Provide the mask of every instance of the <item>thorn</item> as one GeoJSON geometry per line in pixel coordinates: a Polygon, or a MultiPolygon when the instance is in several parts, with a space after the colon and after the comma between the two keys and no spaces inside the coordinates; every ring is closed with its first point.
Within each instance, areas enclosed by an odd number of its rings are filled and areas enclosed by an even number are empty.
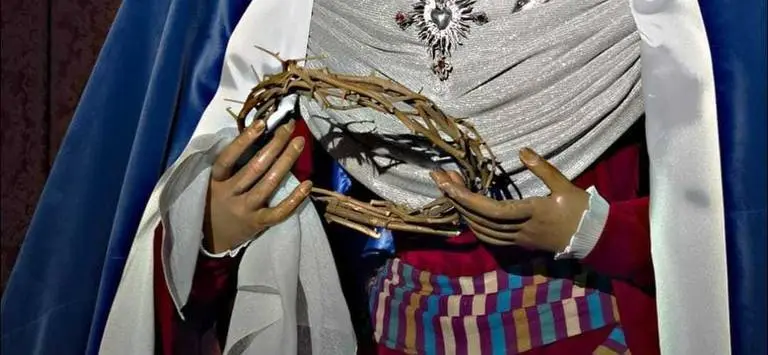
{"type": "Polygon", "coordinates": [[[235,120],[238,120],[239,118],[237,114],[235,114],[231,107],[227,107],[226,110],[235,120]]]}
{"type": "Polygon", "coordinates": [[[258,82],[260,83],[262,81],[258,73],[252,64],[250,67],[257,81],[258,82]]]}
{"type": "Polygon", "coordinates": [[[229,102],[240,104],[241,104],[241,105],[245,103],[245,102],[232,99],[229,99],[225,98],[222,100],[229,102]]]}
{"type": "Polygon", "coordinates": [[[276,59],[284,65],[285,65],[286,61],[282,59],[279,55],[279,52],[275,53],[272,52],[260,46],[253,46],[256,48],[270,55],[276,59]]]}

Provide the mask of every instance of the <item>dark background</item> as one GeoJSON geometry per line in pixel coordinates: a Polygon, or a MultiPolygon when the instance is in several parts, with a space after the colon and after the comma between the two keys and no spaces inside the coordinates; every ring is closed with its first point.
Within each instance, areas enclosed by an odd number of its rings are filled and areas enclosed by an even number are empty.
{"type": "Polygon", "coordinates": [[[0,106],[2,155],[0,162],[1,181],[0,238],[1,251],[0,274],[0,292],[4,289],[51,166],[108,31],[120,4],[119,0],[2,0],[0,10],[1,57],[0,86],[0,106]]]}

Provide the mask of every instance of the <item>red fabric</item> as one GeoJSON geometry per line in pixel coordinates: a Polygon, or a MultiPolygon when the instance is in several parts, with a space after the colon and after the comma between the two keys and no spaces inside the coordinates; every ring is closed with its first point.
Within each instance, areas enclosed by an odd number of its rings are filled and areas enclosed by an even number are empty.
{"type": "Polygon", "coordinates": [[[314,169],[313,158],[314,138],[303,120],[296,120],[296,122],[293,137],[298,137],[300,136],[305,138],[305,144],[304,149],[297,160],[292,169],[292,172],[299,181],[303,181],[309,179],[314,169]]]}
{"type": "Polygon", "coordinates": [[[160,223],[155,232],[153,274],[155,294],[156,338],[156,353],[164,355],[181,354],[201,354],[212,355],[221,353],[219,344],[224,345],[225,337],[235,293],[235,271],[240,258],[227,257],[216,260],[200,254],[193,279],[193,285],[186,305],[183,309],[186,321],[182,320],[177,312],[168,289],[160,260],[162,251],[163,227],[160,223]]]}
{"type": "MultiPolygon", "coordinates": [[[[583,262],[599,271],[644,287],[652,283],[648,210],[648,198],[638,198],[640,169],[639,165],[640,149],[637,144],[629,144],[607,154],[593,167],[573,181],[578,187],[585,188],[594,185],[611,204],[607,225],[596,247],[583,262]]],[[[443,246],[432,248],[424,247],[424,240],[398,240],[398,254],[402,260],[418,269],[451,276],[476,275],[496,269],[503,263],[512,261],[530,254],[528,252],[511,248],[494,249],[478,242],[471,233],[466,233],[452,240],[450,249],[443,246]]],[[[634,287],[620,281],[613,281],[619,312],[632,354],[647,355],[659,354],[655,302],[653,298],[634,287]]],[[[601,329],[530,351],[525,354],[589,354],[606,339],[609,329],[601,329]]],[[[379,354],[400,354],[379,346],[379,354]]]]}
{"type": "MultiPolygon", "coordinates": [[[[611,204],[608,220],[600,241],[584,262],[596,270],[630,282],[613,281],[620,316],[631,351],[636,355],[659,355],[655,300],[632,284],[645,287],[653,284],[648,223],[648,198],[638,198],[640,172],[639,163],[640,147],[636,144],[632,144],[608,153],[600,162],[573,182],[583,188],[594,185],[611,204]]],[[[430,249],[422,239],[413,243],[408,240],[398,240],[399,257],[414,267],[452,276],[479,274],[497,268],[500,262],[508,262],[520,256],[520,252],[512,249],[494,250],[481,244],[468,232],[451,242],[451,248],[430,249]]],[[[165,284],[162,271],[156,261],[155,266],[156,312],[158,327],[158,341],[163,354],[172,354],[180,340],[196,335],[182,333],[183,323],[176,314],[165,284]]],[[[226,291],[232,262],[222,259],[202,259],[197,268],[190,303],[201,305],[233,296],[226,291]]],[[[589,354],[607,338],[610,329],[606,328],[591,332],[527,352],[532,355],[589,354]]],[[[303,121],[297,120],[295,135],[305,136],[307,142],[305,149],[294,168],[294,174],[301,180],[308,178],[313,170],[312,139],[303,121]]],[[[161,229],[159,227],[155,245],[155,260],[159,260],[161,229]]],[[[377,350],[378,354],[400,354],[379,346],[377,350]]],[[[218,307],[199,307],[210,311],[222,308],[218,307]]]]}
{"type": "MultiPolygon", "coordinates": [[[[214,354],[219,353],[214,344],[207,340],[211,340],[210,334],[215,332],[220,344],[224,345],[225,329],[227,325],[231,310],[231,302],[234,298],[234,275],[232,271],[237,265],[239,258],[229,258],[213,259],[200,254],[194,278],[192,290],[188,302],[188,306],[183,309],[188,322],[182,321],[176,310],[166,284],[161,262],[163,227],[159,224],[155,231],[153,276],[155,293],[156,337],[156,352],[163,355],[182,354],[214,354]]],[[[292,173],[301,181],[308,179],[313,170],[313,158],[312,154],[314,140],[304,120],[297,120],[293,136],[301,136],[305,138],[305,147],[293,168],[292,173]]]]}

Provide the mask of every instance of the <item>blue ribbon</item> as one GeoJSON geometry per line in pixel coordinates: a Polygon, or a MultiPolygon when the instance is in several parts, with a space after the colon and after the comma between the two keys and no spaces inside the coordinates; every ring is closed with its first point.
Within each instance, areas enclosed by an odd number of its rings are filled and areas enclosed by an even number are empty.
{"type": "MultiPolygon", "coordinates": [[[[379,239],[368,238],[360,255],[364,258],[379,255],[394,255],[395,251],[393,234],[390,230],[380,227],[375,229],[380,235],[379,239]]],[[[337,193],[347,194],[350,190],[353,183],[350,177],[339,163],[334,161],[331,172],[332,174],[331,178],[333,188],[337,193]]],[[[358,233],[353,231],[349,232],[358,233]]]]}

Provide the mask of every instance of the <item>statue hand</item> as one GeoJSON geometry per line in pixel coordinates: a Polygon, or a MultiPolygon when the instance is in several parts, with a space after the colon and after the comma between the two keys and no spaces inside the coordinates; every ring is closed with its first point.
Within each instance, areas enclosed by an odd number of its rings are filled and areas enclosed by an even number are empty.
{"type": "Polygon", "coordinates": [[[502,245],[518,245],[553,252],[560,252],[569,244],[571,236],[576,232],[583,213],[589,206],[589,194],[571,183],[561,172],[530,149],[523,149],[520,153],[520,158],[524,165],[528,168],[549,187],[551,194],[545,197],[534,197],[521,200],[512,200],[498,201],[471,191],[464,186],[461,176],[455,172],[432,172],[432,178],[446,195],[451,198],[459,212],[479,239],[489,244],[502,245]]]}

